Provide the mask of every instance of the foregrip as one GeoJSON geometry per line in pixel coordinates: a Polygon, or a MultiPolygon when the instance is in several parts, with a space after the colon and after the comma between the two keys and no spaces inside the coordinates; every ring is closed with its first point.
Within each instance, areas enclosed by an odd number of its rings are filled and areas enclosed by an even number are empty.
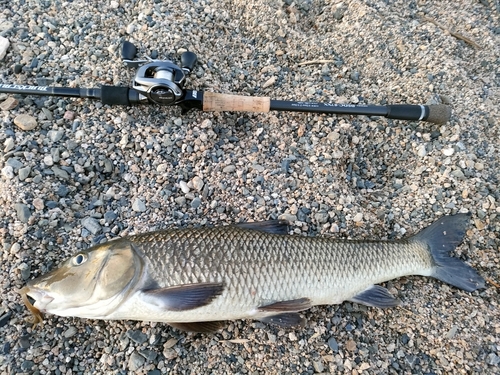
{"type": "Polygon", "coordinates": [[[120,86],[107,86],[103,85],[101,88],[101,100],[103,104],[112,105],[123,105],[128,106],[131,104],[129,100],[129,88],[120,86]]]}

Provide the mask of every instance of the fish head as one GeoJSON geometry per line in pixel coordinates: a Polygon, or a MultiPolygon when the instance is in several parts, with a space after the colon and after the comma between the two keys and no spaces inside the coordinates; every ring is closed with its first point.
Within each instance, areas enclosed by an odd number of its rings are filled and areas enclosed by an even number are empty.
{"type": "Polygon", "coordinates": [[[74,316],[88,318],[105,318],[127,295],[140,278],[143,266],[142,258],[136,253],[134,246],[127,240],[117,240],[105,243],[77,253],[62,263],[58,268],[29,282],[20,292],[27,307],[35,316],[34,323],[41,321],[41,314],[46,312],[62,316],[74,316]],[[27,296],[31,297],[35,301],[32,305],[27,296]]]}

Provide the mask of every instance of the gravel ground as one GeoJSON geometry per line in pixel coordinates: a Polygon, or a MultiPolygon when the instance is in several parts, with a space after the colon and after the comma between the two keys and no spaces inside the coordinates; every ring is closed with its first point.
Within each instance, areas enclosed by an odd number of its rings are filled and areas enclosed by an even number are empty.
{"type": "Polygon", "coordinates": [[[185,87],[210,91],[272,97],[278,99],[377,104],[450,104],[454,110],[451,121],[444,125],[388,120],[384,118],[284,113],[255,114],[190,112],[182,117],[179,109],[154,106],[108,107],[91,100],[1,95],[0,232],[1,243],[0,372],[5,374],[160,373],[200,374],[371,373],[500,373],[499,247],[500,225],[499,157],[500,7],[498,0],[388,1],[269,0],[119,1],[0,0],[0,35],[11,43],[0,63],[1,82],[43,85],[95,87],[101,84],[128,85],[135,74],[121,63],[118,50],[123,40],[134,41],[142,54],[177,60],[181,51],[189,48],[200,60],[185,87]],[[351,238],[398,238],[418,231],[442,215],[471,211],[472,223],[457,253],[491,282],[485,290],[470,294],[424,277],[406,277],[387,283],[389,289],[403,300],[403,307],[383,311],[351,303],[314,308],[304,314],[308,321],[304,329],[284,330],[251,321],[235,321],[226,329],[213,335],[188,334],[157,323],[125,321],[109,322],[47,316],[44,325],[33,329],[25,322],[29,314],[15,290],[79,249],[119,236],[173,226],[227,223],[285,217],[296,233],[351,238]],[[33,130],[22,130],[13,120],[23,114],[34,117],[33,130]]]}

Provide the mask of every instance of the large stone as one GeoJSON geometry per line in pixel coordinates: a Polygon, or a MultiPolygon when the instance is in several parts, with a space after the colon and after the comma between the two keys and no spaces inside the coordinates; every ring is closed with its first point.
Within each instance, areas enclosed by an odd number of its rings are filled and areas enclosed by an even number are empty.
{"type": "Polygon", "coordinates": [[[17,116],[14,120],[14,124],[20,128],[21,129],[27,131],[32,130],[37,127],[37,122],[35,118],[32,116],[26,114],[22,114],[17,116]]]}

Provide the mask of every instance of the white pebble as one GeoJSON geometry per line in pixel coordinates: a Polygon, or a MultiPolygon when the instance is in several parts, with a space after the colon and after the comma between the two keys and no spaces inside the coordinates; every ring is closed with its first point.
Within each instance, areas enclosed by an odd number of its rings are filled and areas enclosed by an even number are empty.
{"type": "Polygon", "coordinates": [[[208,119],[205,119],[201,124],[201,128],[211,128],[212,126],[212,121],[208,119]]]}
{"type": "Polygon", "coordinates": [[[5,178],[9,180],[13,178],[14,178],[14,172],[12,166],[5,166],[2,170],[2,174],[5,178]]]}
{"type": "Polygon", "coordinates": [[[161,173],[165,172],[168,168],[168,164],[166,163],[161,163],[163,164],[159,164],[156,169],[157,171],[157,172],[161,173]]]}
{"type": "Polygon", "coordinates": [[[361,213],[357,213],[354,217],[354,219],[353,217],[354,222],[361,222],[363,219],[363,214],[361,213]]]}
{"type": "Polygon", "coordinates": [[[5,146],[4,151],[6,153],[12,150],[15,146],[14,139],[11,137],[5,141],[4,146],[5,146]]]}
{"type": "Polygon", "coordinates": [[[454,148],[450,147],[451,148],[446,148],[442,150],[443,155],[448,156],[450,156],[454,154],[454,148]]]}
{"type": "Polygon", "coordinates": [[[9,47],[10,43],[8,39],[2,36],[0,36],[0,60],[2,60],[5,56],[9,47]]]}
{"type": "Polygon", "coordinates": [[[128,34],[132,34],[135,30],[135,25],[133,24],[129,24],[126,29],[126,33],[128,34]]]}
{"type": "Polygon", "coordinates": [[[419,157],[425,157],[427,155],[426,146],[424,145],[420,145],[417,150],[417,153],[419,157]]]}
{"type": "Polygon", "coordinates": [[[34,208],[38,210],[43,210],[44,206],[44,203],[42,199],[40,198],[35,198],[32,203],[33,203],[34,208]]]}
{"type": "Polygon", "coordinates": [[[204,185],[204,181],[198,176],[195,176],[192,180],[192,184],[195,190],[196,189],[197,191],[201,191],[204,185]]]}
{"type": "Polygon", "coordinates": [[[46,166],[50,166],[54,165],[54,163],[53,159],[51,155],[48,155],[43,158],[43,161],[46,166]]]}
{"type": "Polygon", "coordinates": [[[274,76],[273,76],[267,80],[263,85],[262,87],[265,88],[272,86],[276,81],[276,77],[274,76]]]}
{"type": "Polygon", "coordinates": [[[190,189],[185,181],[180,181],[179,184],[179,186],[182,192],[186,194],[189,193],[190,189]]]}

